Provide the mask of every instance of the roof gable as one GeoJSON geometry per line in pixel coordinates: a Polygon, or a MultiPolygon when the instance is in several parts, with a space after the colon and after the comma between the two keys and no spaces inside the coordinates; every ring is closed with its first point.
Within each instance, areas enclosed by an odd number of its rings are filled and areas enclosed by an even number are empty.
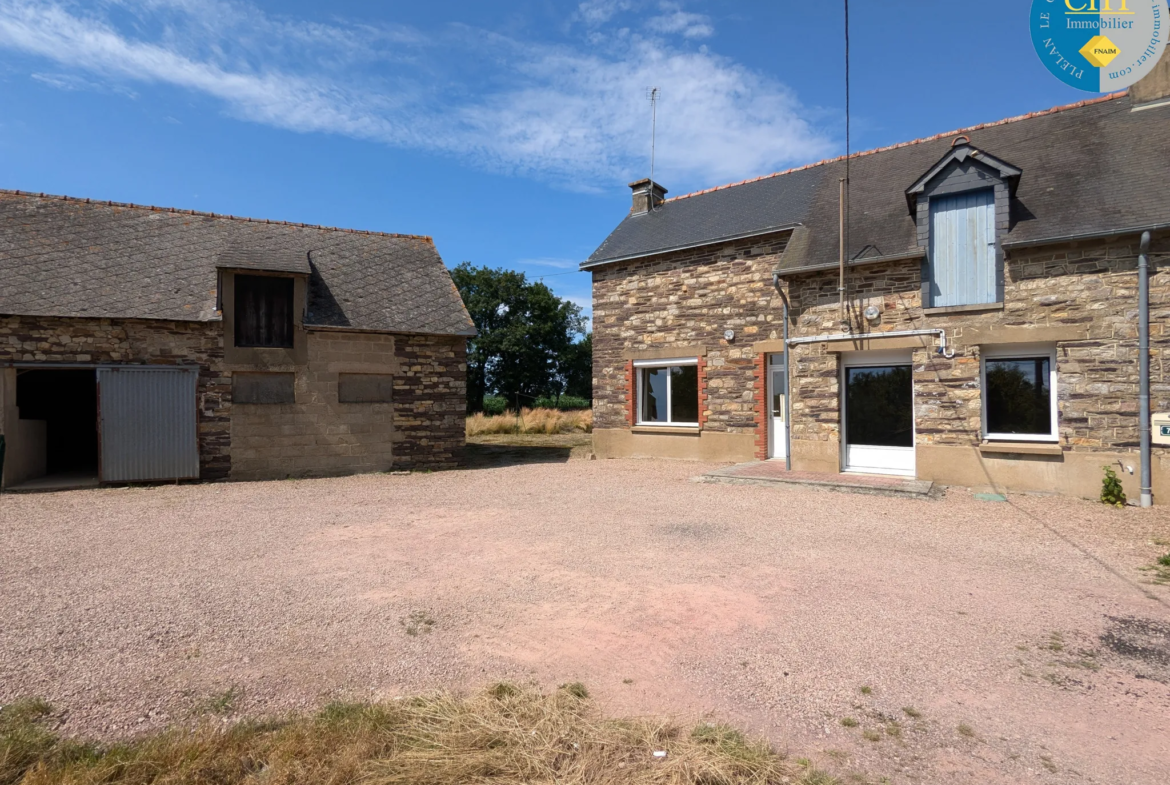
{"type": "Polygon", "coordinates": [[[1014,195],[1022,170],[990,154],[971,146],[969,138],[961,135],[952,142],[952,149],[905,191],[910,214],[914,216],[918,197],[923,195],[930,183],[942,175],[953,165],[960,165],[970,160],[976,162],[1009,185],[1011,194],[1014,195]]]}

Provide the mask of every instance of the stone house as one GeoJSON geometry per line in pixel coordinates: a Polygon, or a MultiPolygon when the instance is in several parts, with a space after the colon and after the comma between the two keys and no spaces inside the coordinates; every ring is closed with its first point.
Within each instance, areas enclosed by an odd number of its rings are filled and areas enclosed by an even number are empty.
{"type": "MultiPolygon", "coordinates": [[[[1116,468],[1131,498],[1139,491],[1139,423],[1138,266],[1143,234],[1149,235],[1152,412],[1170,412],[1170,271],[1164,266],[1170,251],[1170,66],[1168,59],[1153,76],[1123,93],[879,149],[667,200],[665,188],[646,180],[633,183],[633,210],[581,267],[593,274],[595,451],[598,457],[649,456],[728,461],[788,459],[794,471],[896,474],[971,487],[1097,495],[1105,464],[1116,468]],[[842,208],[842,180],[849,178],[847,210],[842,208]]],[[[1151,460],[1154,496],[1170,500],[1170,449],[1154,444],[1151,460]]]]}
{"type": "Polygon", "coordinates": [[[340,229],[0,190],[0,429],[7,446],[2,480],[6,488],[28,483],[51,487],[110,482],[281,478],[452,466],[460,460],[464,442],[466,341],[475,329],[431,238],[340,229]]]}

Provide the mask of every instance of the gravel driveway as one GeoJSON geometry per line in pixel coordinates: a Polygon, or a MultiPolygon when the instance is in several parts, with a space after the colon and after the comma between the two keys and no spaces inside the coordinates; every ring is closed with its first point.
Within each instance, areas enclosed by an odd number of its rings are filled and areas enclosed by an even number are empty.
{"type": "Polygon", "coordinates": [[[1015,496],[1007,503],[982,502],[959,490],[932,501],[846,495],[813,490],[698,484],[691,479],[709,467],[678,462],[570,460],[443,473],[243,484],[97,490],[0,498],[0,702],[23,696],[43,697],[64,713],[68,733],[115,737],[202,717],[272,714],[342,698],[385,698],[441,687],[472,688],[500,678],[554,685],[579,679],[612,713],[714,715],[770,737],[778,747],[873,781],[949,783],[1165,783],[1170,759],[1170,587],[1152,585],[1143,571],[1170,539],[1167,509],[1121,511],[1078,500],[1015,496]]]}

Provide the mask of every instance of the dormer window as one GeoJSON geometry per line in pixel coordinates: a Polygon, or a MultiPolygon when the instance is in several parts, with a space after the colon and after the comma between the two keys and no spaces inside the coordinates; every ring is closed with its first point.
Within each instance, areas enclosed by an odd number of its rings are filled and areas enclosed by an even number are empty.
{"type": "Polygon", "coordinates": [[[304,362],[306,358],[305,334],[301,327],[306,301],[307,285],[313,269],[307,251],[232,248],[221,253],[217,260],[221,290],[226,301],[220,303],[224,314],[227,357],[233,363],[272,363],[281,360],[294,363],[304,362]],[[289,349],[293,352],[274,351],[289,349]]]}
{"type": "Polygon", "coordinates": [[[936,198],[930,199],[930,299],[932,308],[995,303],[999,301],[996,250],[995,198],[992,188],[936,198]]]}
{"type": "Polygon", "coordinates": [[[261,347],[292,348],[294,344],[294,280],[290,277],[243,275],[236,274],[234,281],[235,347],[261,347]]]}
{"type": "Polygon", "coordinates": [[[927,250],[923,268],[923,306],[929,308],[977,307],[1002,303],[1002,254],[996,241],[1009,229],[1009,203],[1021,175],[1021,170],[971,146],[967,137],[958,137],[950,151],[906,191],[908,206],[917,223],[919,244],[927,250]]]}

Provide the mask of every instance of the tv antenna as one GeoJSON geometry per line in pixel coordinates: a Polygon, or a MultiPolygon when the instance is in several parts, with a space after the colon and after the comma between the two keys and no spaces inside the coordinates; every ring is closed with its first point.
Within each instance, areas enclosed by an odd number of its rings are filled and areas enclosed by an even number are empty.
{"type": "Polygon", "coordinates": [[[651,157],[650,209],[655,210],[654,197],[654,191],[656,183],[654,178],[655,174],[656,129],[656,110],[657,104],[660,98],[660,89],[657,87],[652,87],[647,89],[647,97],[650,101],[652,112],[651,157]]]}

